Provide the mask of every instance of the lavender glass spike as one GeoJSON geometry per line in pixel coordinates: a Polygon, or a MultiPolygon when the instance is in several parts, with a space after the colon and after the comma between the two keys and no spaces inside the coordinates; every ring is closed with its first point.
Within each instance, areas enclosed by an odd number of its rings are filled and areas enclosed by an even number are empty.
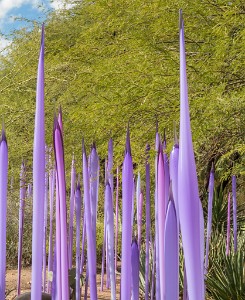
{"type": "Polygon", "coordinates": [[[86,224],[85,220],[86,222],[85,215],[85,208],[83,211],[83,222],[82,220],[83,224],[82,237],[82,242],[81,259],[81,263],[80,274],[84,273],[83,272],[83,268],[85,263],[84,264],[85,260],[85,249],[86,233],[86,224]]]}
{"type": "Polygon", "coordinates": [[[55,248],[55,255],[56,261],[54,262],[55,268],[55,277],[56,281],[52,283],[52,291],[53,289],[53,285],[55,286],[55,290],[54,292],[55,296],[55,300],[63,299],[62,298],[62,293],[61,284],[62,286],[61,279],[61,274],[62,270],[61,265],[61,239],[60,210],[59,191],[57,170],[55,175],[56,177],[55,183],[56,181],[56,219],[55,217],[56,225],[56,229],[55,248]]]}
{"type": "Polygon", "coordinates": [[[205,266],[204,273],[206,276],[208,269],[208,264],[209,248],[209,244],[211,236],[212,224],[212,208],[213,202],[214,184],[214,169],[213,164],[210,173],[209,181],[208,194],[208,208],[207,227],[207,232],[206,243],[206,247],[205,266]]]}
{"type": "Polygon", "coordinates": [[[113,171],[113,141],[110,137],[110,139],[108,143],[108,165],[107,169],[108,173],[108,181],[110,185],[111,189],[112,196],[112,200],[113,202],[114,188],[113,171]]]}
{"type": "Polygon", "coordinates": [[[85,150],[84,141],[83,144],[83,174],[84,196],[85,209],[86,227],[86,231],[88,250],[89,248],[88,254],[87,252],[88,258],[88,268],[90,284],[90,296],[91,300],[97,300],[97,293],[96,276],[96,272],[95,251],[96,251],[94,242],[93,237],[92,229],[91,208],[89,181],[89,177],[88,168],[87,158],[85,150]]]}
{"type": "Polygon", "coordinates": [[[110,278],[111,296],[111,300],[116,300],[116,283],[115,272],[114,251],[114,219],[113,208],[112,191],[108,182],[106,185],[105,191],[106,197],[105,195],[106,205],[106,209],[107,213],[106,214],[107,218],[106,222],[107,226],[106,225],[107,231],[108,242],[109,270],[106,271],[110,273],[110,278]]]}
{"type": "Polygon", "coordinates": [[[158,216],[158,200],[157,202],[158,196],[158,155],[160,143],[160,138],[158,132],[157,125],[156,127],[155,147],[156,154],[155,157],[155,245],[156,249],[155,254],[156,276],[156,300],[160,300],[161,299],[160,288],[160,274],[159,255],[159,235],[158,216]]]}
{"type": "Polygon", "coordinates": [[[76,173],[75,164],[74,154],[72,158],[71,175],[71,179],[70,198],[70,209],[69,228],[69,239],[68,258],[68,266],[70,270],[72,267],[73,248],[73,230],[74,214],[75,190],[76,173]]]}
{"type": "Polygon", "coordinates": [[[139,228],[139,212],[140,214],[139,209],[139,201],[141,190],[141,182],[140,173],[138,172],[136,187],[136,202],[137,218],[137,228],[139,228]]]}
{"type": "Polygon", "coordinates": [[[6,271],[6,233],[7,211],[7,195],[8,173],[8,149],[6,137],[4,129],[2,132],[0,142],[0,242],[0,295],[0,299],[5,299],[5,289],[6,285],[5,281],[6,271]]]}
{"type": "Polygon", "coordinates": [[[165,231],[164,238],[165,238],[164,247],[165,256],[164,257],[165,279],[165,300],[179,300],[179,249],[178,245],[179,243],[179,239],[177,221],[177,216],[173,199],[172,191],[170,194],[170,199],[167,210],[165,227],[165,231]]]}
{"type": "Polygon", "coordinates": [[[135,204],[134,206],[135,198],[134,200],[135,194],[135,179],[133,179],[133,183],[132,194],[132,217],[131,221],[132,231],[134,227],[134,216],[135,204]]]}
{"type": "Polygon", "coordinates": [[[81,196],[80,183],[78,183],[75,193],[76,211],[76,300],[80,300],[81,298],[80,279],[80,232],[81,212],[81,196]]]}
{"type": "Polygon", "coordinates": [[[33,160],[33,212],[32,245],[32,277],[31,296],[31,300],[41,300],[42,284],[42,257],[43,247],[42,243],[43,231],[44,209],[45,189],[45,132],[44,109],[44,24],[42,30],[41,42],[38,69],[37,79],[36,102],[35,124],[34,135],[33,160]]]}
{"type": "MultiPolygon", "coordinates": [[[[204,268],[204,259],[205,245],[204,226],[204,218],[202,204],[200,198],[199,200],[199,211],[200,231],[200,255],[201,271],[203,275],[203,280],[204,280],[205,269],[204,268]]],[[[203,281],[203,298],[204,300],[205,298],[205,285],[203,281]]]]}
{"type": "Polygon", "coordinates": [[[133,167],[131,153],[130,141],[129,132],[128,128],[126,142],[126,147],[123,165],[122,176],[122,256],[121,260],[122,264],[121,269],[121,300],[129,300],[131,296],[131,277],[128,275],[131,274],[131,265],[127,262],[131,261],[131,251],[132,229],[131,223],[132,215],[131,217],[132,209],[132,200],[133,178],[133,167]]]}
{"type": "Polygon", "coordinates": [[[165,201],[165,212],[167,212],[168,203],[169,199],[169,195],[170,179],[169,162],[168,157],[166,151],[166,140],[165,129],[164,131],[164,136],[163,147],[163,151],[164,169],[164,177],[165,201]]]}
{"type": "MultiPolygon", "coordinates": [[[[49,239],[49,247],[48,266],[48,273],[52,272],[53,270],[53,226],[53,212],[54,194],[55,186],[56,170],[51,168],[50,167],[49,175],[49,204],[50,208],[49,210],[50,214],[49,239]]],[[[48,280],[48,287],[47,289],[49,294],[51,291],[51,282],[52,281],[48,280]]],[[[51,166],[51,157],[49,161],[50,162],[50,166],[51,166]]]]}
{"type": "MultiPolygon", "coordinates": [[[[44,207],[44,211],[43,234],[43,264],[42,262],[43,270],[43,291],[46,292],[47,285],[46,284],[46,239],[47,225],[48,207],[48,188],[49,190],[48,181],[49,183],[48,176],[48,153],[46,153],[45,158],[45,196],[44,207]]],[[[45,147],[46,151],[49,148],[45,147]]]]}
{"type": "MultiPolygon", "coordinates": [[[[102,256],[101,279],[101,291],[103,291],[104,285],[104,279],[105,267],[106,251],[107,234],[106,225],[106,218],[107,220],[106,212],[107,214],[106,207],[106,201],[104,201],[104,224],[103,241],[102,252],[102,256]]],[[[105,178],[107,177],[106,175],[105,178]]]]}
{"type": "Polygon", "coordinates": [[[178,177],[178,191],[179,213],[182,236],[183,245],[186,268],[188,291],[189,300],[204,300],[204,279],[203,268],[201,267],[200,232],[200,216],[198,184],[196,170],[191,131],[189,111],[187,82],[184,35],[184,28],[182,15],[182,11],[180,11],[180,137],[179,154],[178,177]]]}
{"type": "Polygon", "coordinates": [[[119,192],[119,168],[117,165],[117,174],[116,191],[116,213],[115,220],[116,226],[115,231],[116,229],[115,236],[115,270],[117,270],[117,252],[118,236],[118,208],[119,192]]]}
{"type": "Polygon", "coordinates": [[[18,251],[18,270],[17,289],[17,295],[20,295],[21,287],[21,277],[22,259],[22,251],[23,235],[24,215],[25,204],[26,192],[26,188],[25,183],[26,185],[25,179],[26,171],[25,164],[23,161],[21,165],[20,180],[20,199],[19,218],[19,232],[18,251]]]}
{"type": "Polygon", "coordinates": [[[172,188],[173,198],[175,206],[176,212],[178,229],[179,227],[179,208],[178,201],[178,170],[179,152],[179,146],[176,136],[173,148],[170,155],[170,163],[169,167],[170,175],[170,180],[172,188]]]}
{"type": "Polygon", "coordinates": [[[91,210],[92,224],[92,228],[93,236],[95,244],[96,244],[96,227],[97,215],[98,199],[99,179],[99,158],[96,149],[95,144],[93,144],[90,155],[90,184],[91,210]]]}
{"type": "Polygon", "coordinates": [[[232,177],[232,190],[233,208],[233,225],[234,243],[234,251],[237,252],[237,207],[236,190],[236,177],[234,174],[232,177]]]}
{"type": "MultiPolygon", "coordinates": [[[[177,236],[179,237],[180,228],[179,221],[179,214],[178,195],[178,169],[179,151],[179,147],[176,135],[176,131],[175,134],[175,139],[173,148],[170,155],[170,163],[169,167],[170,175],[170,181],[173,197],[174,204],[176,213],[177,223],[177,236]]],[[[178,279],[179,277],[179,267],[178,268],[178,279]]],[[[178,244],[178,254],[179,252],[179,242],[178,244]]],[[[179,266],[179,261],[178,260],[178,264],[179,266]]]]}
{"type": "MultiPolygon", "coordinates": [[[[53,138],[55,158],[57,175],[57,187],[58,195],[57,199],[59,202],[59,212],[60,224],[57,225],[60,227],[60,253],[57,252],[57,260],[60,259],[61,282],[61,290],[62,300],[69,300],[69,293],[68,270],[68,257],[67,234],[67,219],[66,210],[67,212],[66,205],[66,188],[65,171],[64,156],[63,141],[63,137],[60,125],[57,119],[55,119],[54,123],[53,138]],[[59,254],[60,254],[60,258],[59,259],[59,254]]],[[[61,115],[61,111],[59,114],[59,119],[62,120],[61,115]]],[[[58,272],[58,263],[57,265],[57,274],[58,272]]],[[[56,241],[58,245],[58,240],[56,240],[56,241]]]]}
{"type": "Polygon", "coordinates": [[[149,255],[150,247],[150,226],[151,228],[150,219],[150,170],[150,165],[148,159],[148,158],[150,147],[148,144],[146,147],[146,157],[147,155],[146,162],[145,170],[146,174],[146,238],[145,242],[146,246],[145,267],[145,300],[149,299],[149,289],[150,263],[149,255]]]}
{"type": "Polygon", "coordinates": [[[153,253],[152,256],[152,266],[151,281],[151,295],[150,299],[152,300],[154,299],[154,295],[155,281],[154,282],[155,277],[155,273],[156,263],[155,264],[156,258],[155,260],[156,254],[156,245],[155,241],[154,241],[152,253],[153,253]]]}
{"type": "Polygon", "coordinates": [[[230,201],[231,203],[230,196],[230,191],[228,194],[228,202],[227,217],[227,232],[226,247],[226,255],[228,256],[230,253],[230,214],[231,206],[230,201]]]}
{"type": "Polygon", "coordinates": [[[142,229],[142,222],[143,206],[143,194],[144,193],[140,192],[139,199],[139,203],[138,220],[138,242],[139,254],[141,249],[141,245],[142,229]]]}
{"type": "Polygon", "coordinates": [[[160,282],[160,289],[161,299],[164,299],[165,295],[165,283],[164,262],[164,256],[165,258],[164,249],[164,236],[165,220],[166,216],[165,203],[165,184],[164,175],[165,177],[164,170],[164,161],[161,144],[159,148],[158,160],[158,164],[157,171],[158,169],[157,184],[157,191],[158,193],[157,197],[158,207],[158,229],[159,237],[158,235],[159,243],[159,260],[160,282]]]}
{"type": "Polygon", "coordinates": [[[131,249],[132,253],[131,256],[132,274],[132,298],[128,298],[134,300],[138,300],[139,298],[139,251],[136,239],[134,239],[132,243],[131,249]]]}

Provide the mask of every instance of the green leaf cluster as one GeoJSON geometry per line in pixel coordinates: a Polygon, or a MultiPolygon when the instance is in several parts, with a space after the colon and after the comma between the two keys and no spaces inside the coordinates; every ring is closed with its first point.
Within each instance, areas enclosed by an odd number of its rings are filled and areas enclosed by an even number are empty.
{"type": "MultiPolygon", "coordinates": [[[[144,170],[145,146],[148,142],[154,150],[155,123],[158,119],[160,133],[166,128],[169,152],[172,146],[173,123],[179,121],[179,62],[178,19],[179,9],[182,8],[184,13],[188,78],[192,131],[200,181],[206,184],[208,171],[213,159],[229,178],[231,173],[244,174],[245,93],[244,67],[245,61],[245,7],[243,1],[206,0],[200,1],[168,0],[106,0],[92,1],[66,1],[74,4],[68,9],[47,13],[45,44],[45,101],[47,145],[52,145],[53,114],[61,104],[63,112],[65,155],[68,167],[74,151],[77,161],[77,169],[81,168],[81,140],[83,136],[88,147],[95,140],[101,157],[105,159],[109,137],[113,137],[115,149],[115,163],[121,164],[125,140],[126,126],[129,121],[131,131],[133,160],[139,170],[144,170]]],[[[10,153],[10,174],[17,178],[22,157],[31,167],[34,124],[36,73],[40,40],[40,23],[28,23],[28,27],[13,33],[13,43],[0,57],[0,89],[1,93],[0,114],[4,118],[7,134],[10,153]]],[[[242,178],[238,186],[245,186],[242,178]]]]}

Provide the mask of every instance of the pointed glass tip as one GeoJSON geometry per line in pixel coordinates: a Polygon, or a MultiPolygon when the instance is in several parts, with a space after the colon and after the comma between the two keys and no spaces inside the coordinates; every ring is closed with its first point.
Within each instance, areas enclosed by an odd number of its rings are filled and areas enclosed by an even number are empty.
{"type": "Polygon", "coordinates": [[[158,133],[158,119],[156,117],[156,133],[158,133]]]}
{"type": "Polygon", "coordinates": [[[1,132],[0,143],[3,141],[5,141],[7,145],[6,131],[5,133],[5,131],[4,124],[1,132]]]}
{"type": "Polygon", "coordinates": [[[81,189],[80,180],[80,178],[78,178],[77,186],[76,189],[79,190],[81,189]]]}
{"type": "Polygon", "coordinates": [[[179,143],[178,142],[177,131],[176,127],[176,123],[174,120],[174,146],[177,147],[178,147],[179,143]]]}
{"type": "Polygon", "coordinates": [[[126,144],[125,153],[129,153],[131,156],[131,152],[130,137],[129,125],[128,123],[127,131],[126,140],[126,144]]]}
{"type": "Polygon", "coordinates": [[[212,161],[211,171],[213,174],[215,170],[214,161],[212,161]]]}
{"type": "Polygon", "coordinates": [[[164,128],[164,132],[163,145],[163,150],[166,150],[166,128],[164,128]]]}
{"type": "Polygon", "coordinates": [[[54,123],[53,128],[54,126],[54,132],[59,126],[59,124],[58,119],[55,113],[54,115],[54,123]]]}
{"type": "Polygon", "coordinates": [[[93,140],[91,147],[91,152],[93,149],[96,150],[96,144],[93,140]]]}
{"type": "Polygon", "coordinates": [[[181,8],[179,11],[179,28],[182,29],[183,27],[183,13],[181,8]]]}
{"type": "Polygon", "coordinates": [[[85,154],[86,157],[86,151],[85,147],[84,138],[82,138],[82,150],[83,154],[85,154]]]}

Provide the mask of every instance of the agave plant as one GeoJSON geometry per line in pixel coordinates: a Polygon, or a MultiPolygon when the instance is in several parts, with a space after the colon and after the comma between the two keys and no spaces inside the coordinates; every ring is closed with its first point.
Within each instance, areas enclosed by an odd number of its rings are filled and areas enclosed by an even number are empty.
{"type": "MultiPolygon", "coordinates": [[[[225,189],[222,183],[219,187],[214,189],[213,209],[212,212],[212,229],[217,231],[221,233],[224,231],[226,232],[227,222],[227,213],[228,203],[227,199],[228,197],[225,189]]],[[[237,224],[238,230],[243,228],[245,220],[245,208],[244,204],[238,204],[237,207],[237,224]]],[[[204,206],[204,208],[205,220],[207,217],[207,207],[204,206]]],[[[231,225],[233,221],[233,214],[231,214],[231,225]]]]}
{"type": "Polygon", "coordinates": [[[245,299],[245,253],[243,247],[236,252],[237,253],[232,253],[228,256],[224,255],[221,263],[220,260],[212,260],[212,267],[209,272],[207,278],[206,284],[207,288],[207,292],[211,297],[211,299],[218,300],[240,300],[245,299]]]}

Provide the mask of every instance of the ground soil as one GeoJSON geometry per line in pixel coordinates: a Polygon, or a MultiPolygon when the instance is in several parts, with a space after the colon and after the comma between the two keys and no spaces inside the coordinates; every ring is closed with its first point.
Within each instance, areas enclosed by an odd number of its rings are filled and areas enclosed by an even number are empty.
{"type": "MultiPolygon", "coordinates": [[[[6,291],[7,295],[6,300],[14,300],[17,294],[17,270],[15,269],[9,269],[8,271],[7,269],[6,282],[6,291]]],[[[22,268],[21,279],[21,293],[27,292],[31,290],[31,269],[29,268],[24,268],[23,270],[22,268]]],[[[100,285],[101,279],[100,275],[97,276],[98,296],[98,300],[100,300],[111,299],[110,294],[110,290],[108,290],[104,285],[104,291],[102,292],[100,291],[101,283],[100,285]]],[[[119,278],[117,281],[117,299],[119,299],[119,278]]],[[[83,298],[83,293],[81,298],[82,300],[83,298]]],[[[88,297],[89,295],[89,290],[88,292],[88,297]]],[[[106,281],[106,277],[105,275],[105,279],[106,281]]],[[[84,288],[83,286],[83,290],[84,292],[84,288]]],[[[89,296],[88,299],[90,299],[89,296]]]]}

